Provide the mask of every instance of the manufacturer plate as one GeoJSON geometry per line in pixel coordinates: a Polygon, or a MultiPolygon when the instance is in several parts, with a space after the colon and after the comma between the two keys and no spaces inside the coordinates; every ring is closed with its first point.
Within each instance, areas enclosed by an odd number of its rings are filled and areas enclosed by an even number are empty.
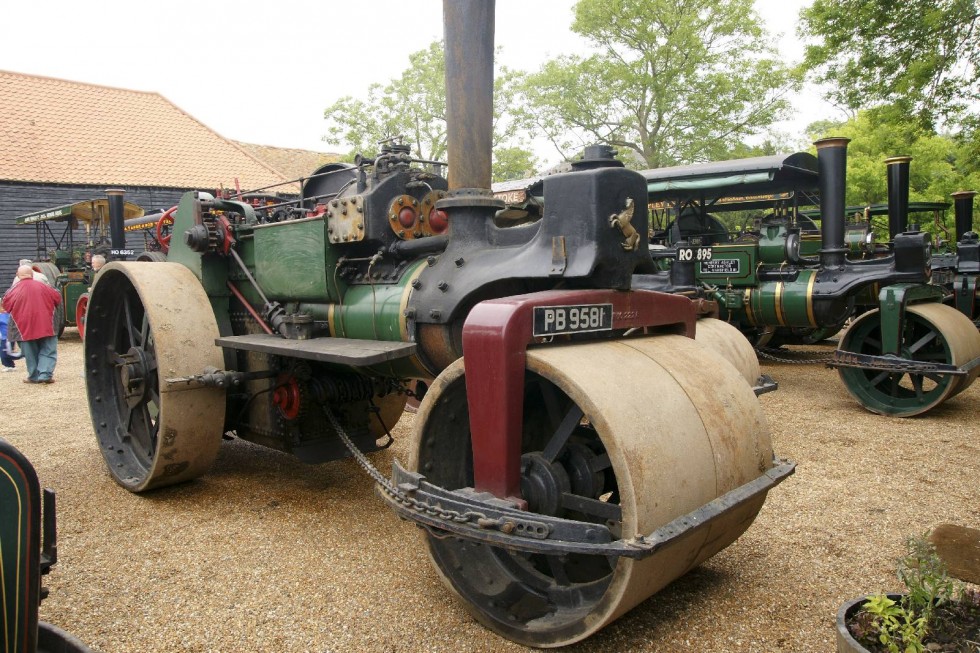
{"type": "Polygon", "coordinates": [[[703,274],[740,274],[740,259],[711,259],[713,260],[703,261],[700,264],[700,272],[703,274]]]}
{"type": "Polygon", "coordinates": [[[612,304],[591,304],[587,305],[578,305],[534,307],[533,336],[549,336],[563,334],[603,331],[612,329],[612,318],[613,308],[612,304]]]}

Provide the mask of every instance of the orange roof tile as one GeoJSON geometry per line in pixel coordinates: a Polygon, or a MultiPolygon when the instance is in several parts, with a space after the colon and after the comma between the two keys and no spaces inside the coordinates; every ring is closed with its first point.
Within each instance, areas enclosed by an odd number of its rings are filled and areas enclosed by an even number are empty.
{"type": "Polygon", "coordinates": [[[285,148],[247,143],[239,141],[232,141],[254,157],[263,162],[289,179],[297,179],[308,176],[321,166],[325,164],[339,161],[339,155],[308,150],[291,148],[285,148]]]}
{"type": "Polygon", "coordinates": [[[202,124],[157,93],[128,90],[9,72],[0,71],[0,180],[71,184],[93,184],[212,189],[233,187],[236,176],[243,189],[268,186],[287,180],[283,175],[202,124]]]}

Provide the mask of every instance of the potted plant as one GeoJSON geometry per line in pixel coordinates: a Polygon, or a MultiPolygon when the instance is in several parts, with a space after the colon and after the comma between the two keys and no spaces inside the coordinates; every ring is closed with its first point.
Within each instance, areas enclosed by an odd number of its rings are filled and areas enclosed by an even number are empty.
{"type": "Polygon", "coordinates": [[[868,653],[980,653],[980,588],[951,577],[934,544],[924,537],[912,537],[907,540],[908,554],[898,561],[897,575],[907,589],[903,594],[876,594],[849,601],[840,608],[837,617],[837,648],[839,653],[863,652],[868,653]]]}

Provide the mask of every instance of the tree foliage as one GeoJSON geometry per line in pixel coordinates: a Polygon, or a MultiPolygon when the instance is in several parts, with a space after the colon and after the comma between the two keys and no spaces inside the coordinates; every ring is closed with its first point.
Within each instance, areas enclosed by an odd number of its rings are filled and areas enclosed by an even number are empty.
{"type": "Polygon", "coordinates": [[[617,148],[634,166],[651,168],[726,158],[733,147],[781,118],[788,108],[787,96],[795,83],[791,71],[776,59],[750,0],[581,0],[576,6],[572,29],[590,41],[596,53],[587,57],[565,56],[549,62],[525,80],[521,119],[536,134],[548,139],[566,159],[589,143],[605,143],[617,148]]]}
{"type": "MultiPolygon", "coordinates": [[[[841,123],[825,121],[811,125],[809,130],[814,140],[829,136],[843,136],[851,139],[848,148],[846,201],[848,205],[866,205],[887,202],[887,175],[885,159],[892,156],[903,155],[911,156],[910,173],[910,201],[951,202],[950,194],[963,189],[980,190],[980,172],[970,157],[969,149],[959,140],[923,127],[919,121],[908,117],[902,110],[894,107],[882,107],[858,112],[856,117],[841,123]]],[[[923,223],[922,228],[934,233],[943,231],[923,223]]],[[[953,222],[952,211],[946,216],[947,228],[951,228],[953,222]]]]}
{"type": "MultiPolygon", "coordinates": [[[[327,133],[323,140],[331,144],[351,147],[344,158],[351,161],[357,152],[372,157],[381,149],[378,143],[400,137],[411,146],[413,155],[424,160],[444,161],[447,154],[447,138],[444,47],[438,40],[425,49],[409,55],[410,66],[399,77],[383,85],[375,83],[368,87],[367,98],[363,100],[348,96],[341,98],[325,110],[325,117],[328,122],[327,133]]],[[[504,111],[513,101],[518,74],[503,67],[495,74],[494,106],[494,180],[532,175],[538,162],[518,139],[518,127],[504,111]]]]}
{"type": "Polygon", "coordinates": [[[888,0],[817,0],[801,14],[800,35],[813,41],[807,45],[804,66],[830,87],[829,99],[851,111],[880,104],[898,106],[910,115],[916,115],[926,127],[960,120],[964,113],[977,113],[980,91],[980,7],[977,0],[905,0],[899,3],[888,0]]]}

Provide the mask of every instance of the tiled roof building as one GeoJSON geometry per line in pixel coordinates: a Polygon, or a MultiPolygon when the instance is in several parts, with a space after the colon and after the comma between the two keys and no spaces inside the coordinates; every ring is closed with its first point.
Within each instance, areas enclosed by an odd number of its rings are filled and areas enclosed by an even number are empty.
{"type": "MultiPolygon", "coordinates": [[[[106,188],[124,188],[127,200],[150,210],[173,206],[187,189],[212,190],[238,186],[243,190],[266,187],[304,176],[333,157],[321,153],[240,143],[224,138],[157,93],[129,90],[10,72],[0,71],[0,286],[5,287],[4,279],[13,276],[18,258],[39,258],[34,228],[14,225],[14,217],[38,210],[104,196],[106,188]]],[[[282,190],[296,193],[296,185],[282,190]]]]}
{"type": "Polygon", "coordinates": [[[332,163],[339,160],[339,155],[292,148],[284,148],[234,141],[237,145],[257,159],[268,165],[289,179],[298,179],[308,176],[321,166],[327,163],[332,163]]]}
{"type": "Polygon", "coordinates": [[[243,187],[267,186],[285,180],[281,174],[253,157],[235,143],[222,137],[156,93],[127,90],[0,71],[0,178],[13,181],[54,183],[193,188],[213,188],[230,185],[236,176],[243,187]]]}

